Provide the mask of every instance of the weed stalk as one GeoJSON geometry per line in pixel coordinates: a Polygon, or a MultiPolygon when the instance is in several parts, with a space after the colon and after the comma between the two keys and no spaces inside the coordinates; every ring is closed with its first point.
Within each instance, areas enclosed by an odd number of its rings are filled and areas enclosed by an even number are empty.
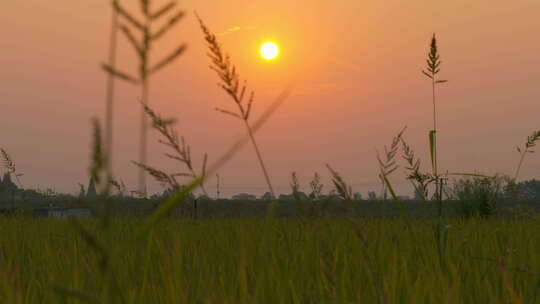
{"type": "MultiPolygon", "coordinates": [[[[433,176],[435,177],[435,197],[439,204],[439,211],[442,212],[442,195],[439,190],[440,186],[439,187],[440,182],[438,172],[438,165],[437,142],[436,136],[437,134],[436,105],[436,85],[447,82],[447,80],[441,80],[437,78],[437,75],[440,71],[440,66],[441,62],[439,53],[438,51],[436,35],[433,34],[431,41],[429,54],[427,60],[427,69],[421,72],[431,80],[433,109],[433,129],[429,133],[430,152],[432,163],[433,176]]],[[[438,216],[442,216],[441,212],[438,216]]]]}
{"type": "MultiPolygon", "coordinates": [[[[106,91],[105,137],[105,143],[106,155],[108,155],[106,167],[107,183],[111,183],[113,179],[112,167],[113,139],[113,125],[114,103],[115,81],[115,76],[109,72],[107,76],[106,91]]],[[[112,13],[108,60],[108,64],[112,69],[116,68],[117,41],[118,23],[118,15],[117,10],[113,9],[112,13]]]]}
{"type": "Polygon", "coordinates": [[[216,107],[217,111],[242,120],[246,128],[248,135],[253,146],[269,190],[273,198],[276,197],[272,186],[271,181],[264,162],[258,145],[253,133],[253,129],[249,122],[251,112],[254,99],[254,92],[251,91],[249,99],[245,101],[246,92],[247,88],[245,82],[241,86],[240,81],[240,77],[235,67],[231,62],[229,55],[223,51],[217,39],[215,34],[211,33],[200,17],[196,15],[208,46],[209,50],[208,54],[212,61],[210,68],[216,72],[221,81],[218,85],[229,95],[237,107],[238,112],[234,112],[216,107]]]}
{"type": "MultiPolygon", "coordinates": [[[[123,72],[108,64],[102,66],[104,70],[115,77],[140,86],[141,90],[141,100],[144,106],[149,104],[149,98],[150,76],[174,62],[186,49],[186,44],[181,44],[168,55],[159,61],[152,65],[150,61],[151,50],[155,42],[169,32],[185,14],[183,10],[177,10],[162,27],[153,32],[153,26],[156,21],[160,20],[164,17],[176,7],[176,2],[172,1],[156,11],[151,13],[150,0],[140,0],[140,6],[144,16],[144,20],[142,22],[135,17],[121,6],[118,0],[113,0],[113,7],[118,15],[128,24],[134,29],[141,33],[141,38],[137,39],[130,28],[125,23],[118,26],[138,56],[139,62],[138,77],[131,76],[127,73],[123,72]]],[[[139,163],[146,164],[147,154],[147,136],[148,130],[146,114],[143,109],[141,113],[140,128],[139,163]]],[[[139,168],[138,177],[138,182],[139,192],[146,194],[146,173],[143,168],[139,168]]]]}

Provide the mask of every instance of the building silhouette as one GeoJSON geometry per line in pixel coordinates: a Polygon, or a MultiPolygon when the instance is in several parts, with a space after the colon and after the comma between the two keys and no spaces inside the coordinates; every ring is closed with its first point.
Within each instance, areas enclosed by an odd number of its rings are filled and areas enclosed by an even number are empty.
{"type": "Polygon", "coordinates": [[[242,193],[232,196],[233,201],[234,200],[256,200],[256,196],[254,195],[249,194],[245,193],[242,193]]]}

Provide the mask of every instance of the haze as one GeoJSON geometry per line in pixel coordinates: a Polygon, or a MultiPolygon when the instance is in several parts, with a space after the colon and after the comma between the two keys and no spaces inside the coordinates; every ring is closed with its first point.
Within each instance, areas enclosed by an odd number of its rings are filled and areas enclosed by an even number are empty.
{"type": "MultiPolygon", "coordinates": [[[[232,109],[231,102],[216,85],[217,79],[210,69],[202,34],[194,17],[195,9],[219,39],[256,95],[254,114],[258,115],[289,83],[295,83],[293,93],[257,135],[272,180],[278,193],[289,193],[290,173],[295,170],[305,187],[316,171],[322,175],[329,191],[328,174],[324,164],[329,163],[365,197],[368,190],[380,191],[375,149],[382,149],[403,126],[409,127],[404,135],[426,166],[429,162],[427,134],[431,126],[431,90],[428,80],[421,74],[432,34],[437,33],[442,62],[441,77],[450,81],[439,88],[438,111],[439,168],[451,171],[476,171],[488,174],[514,172],[519,156],[515,150],[533,130],[539,130],[540,94],[540,41],[537,37],[540,30],[540,2],[527,0],[503,1],[374,1],[325,1],[289,0],[257,1],[186,0],[178,3],[189,13],[176,30],[168,35],[156,50],[157,54],[166,53],[181,42],[188,42],[188,51],[177,61],[152,80],[150,104],[158,113],[178,119],[177,129],[190,143],[197,162],[206,151],[211,162],[245,131],[238,122],[213,110],[216,106],[232,109]],[[258,49],[265,40],[276,41],[280,47],[280,57],[270,62],[260,59],[258,49]]],[[[27,0],[23,1],[1,1],[0,8],[4,15],[0,23],[0,145],[13,156],[25,187],[52,188],[62,192],[78,192],[77,182],[87,184],[91,139],[90,117],[104,115],[106,74],[98,67],[106,60],[111,9],[108,1],[27,0]]],[[[130,162],[137,159],[139,108],[137,101],[139,90],[128,84],[118,82],[115,115],[114,173],[133,191],[136,187],[136,169],[130,162]]],[[[265,183],[249,144],[220,170],[223,196],[244,192],[260,195],[265,191],[265,183]]],[[[149,143],[149,164],[176,172],[162,155],[164,150],[153,131],[149,143]]],[[[121,39],[118,67],[134,72],[135,56],[125,40],[121,39]]],[[[532,154],[521,171],[522,180],[539,176],[540,158],[532,154]]],[[[401,173],[391,177],[400,194],[410,194],[412,189],[401,173]]],[[[214,178],[208,181],[209,193],[215,195],[214,178]]],[[[151,181],[150,192],[161,191],[160,186],[151,181]]],[[[123,1],[133,10],[139,12],[133,1],[123,1]]]]}

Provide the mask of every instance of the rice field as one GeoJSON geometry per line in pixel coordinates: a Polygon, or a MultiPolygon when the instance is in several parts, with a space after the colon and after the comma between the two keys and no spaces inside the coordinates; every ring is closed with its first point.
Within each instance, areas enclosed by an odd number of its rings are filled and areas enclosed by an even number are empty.
{"type": "Polygon", "coordinates": [[[540,303],[540,224],[539,220],[471,219],[465,220],[443,219],[440,226],[437,221],[405,218],[392,220],[358,219],[277,219],[269,214],[266,218],[222,220],[177,220],[167,219],[156,224],[144,238],[134,239],[130,235],[143,224],[140,218],[116,217],[108,221],[90,220],[79,223],[53,220],[39,220],[28,218],[0,219],[0,297],[3,303],[540,303]]]}

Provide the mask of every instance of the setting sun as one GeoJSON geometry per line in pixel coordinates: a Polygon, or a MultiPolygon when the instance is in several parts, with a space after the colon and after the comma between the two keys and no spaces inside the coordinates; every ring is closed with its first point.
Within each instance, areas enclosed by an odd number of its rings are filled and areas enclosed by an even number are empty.
{"type": "Polygon", "coordinates": [[[266,42],[261,46],[260,51],[260,53],[263,58],[267,60],[272,60],[274,59],[278,56],[279,52],[279,48],[278,47],[275,43],[271,42],[266,42]]]}

